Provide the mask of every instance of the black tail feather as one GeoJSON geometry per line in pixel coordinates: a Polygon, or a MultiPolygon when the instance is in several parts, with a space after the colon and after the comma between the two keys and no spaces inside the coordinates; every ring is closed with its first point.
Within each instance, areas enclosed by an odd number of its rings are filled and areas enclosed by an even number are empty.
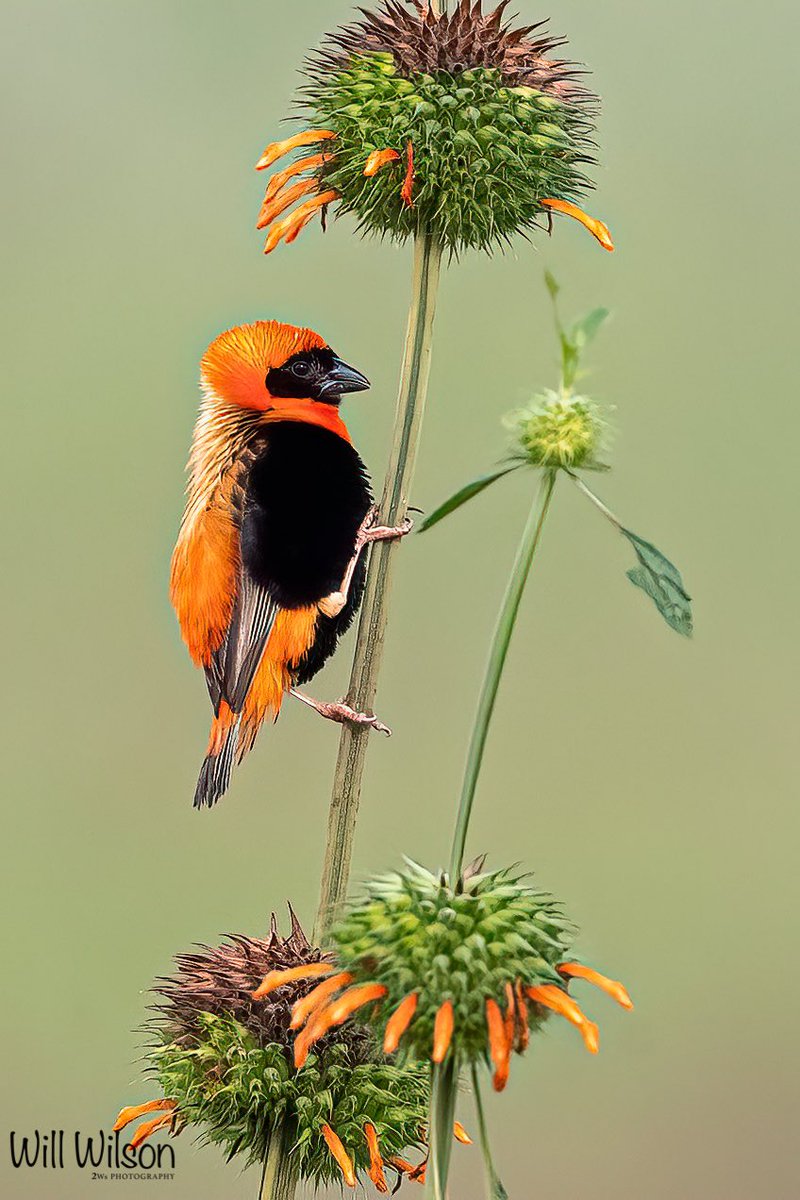
{"type": "Polygon", "coordinates": [[[230,784],[233,767],[236,760],[239,734],[239,723],[237,720],[228,731],[219,754],[207,755],[202,766],[195,791],[193,804],[196,809],[213,806],[226,792],[230,784]]]}

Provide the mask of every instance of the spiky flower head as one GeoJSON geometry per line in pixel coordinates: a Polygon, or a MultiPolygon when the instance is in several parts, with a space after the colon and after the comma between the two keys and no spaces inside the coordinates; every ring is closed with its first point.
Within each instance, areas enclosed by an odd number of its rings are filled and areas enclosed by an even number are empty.
{"type": "Polygon", "coordinates": [[[513,435],[512,456],[534,466],[552,469],[581,467],[587,469],[598,466],[597,456],[604,442],[607,427],[598,405],[590,397],[546,389],[533,397],[529,404],[508,414],[503,422],[513,435]]]}
{"type": "Polygon", "coordinates": [[[136,1145],[158,1129],[178,1130],[187,1124],[196,1127],[207,1142],[222,1146],[230,1157],[240,1153],[247,1162],[263,1161],[276,1130],[287,1129],[300,1176],[320,1184],[342,1177],[354,1183],[363,1171],[383,1190],[385,1165],[394,1157],[422,1147],[429,1091],[425,1072],[419,1067],[388,1064],[368,1028],[352,1023],[331,1032],[317,1044],[301,1070],[292,1061],[292,1013],[333,971],[328,958],[309,943],[293,914],[290,937],[281,938],[274,923],[268,939],[233,936],[219,946],[177,956],[174,976],[158,981],[149,1065],[167,1099],[123,1110],[114,1129],[119,1129],[145,1113],[160,1112],[136,1131],[131,1142],[136,1145]]]}
{"type": "Polygon", "coordinates": [[[352,907],[331,932],[338,964],[353,983],[340,997],[332,999],[302,1036],[304,1051],[364,1003],[362,1017],[382,1038],[385,1053],[394,1053],[402,1042],[408,1059],[429,1058],[439,1064],[452,1054],[459,1065],[492,1059],[496,1089],[506,1086],[511,1050],[524,1051],[530,1034],[554,1010],[576,1025],[591,1052],[598,1048],[598,1031],[567,993],[567,981],[576,974],[592,980],[629,1008],[631,1002],[622,986],[573,961],[571,946],[576,931],[556,900],[511,868],[484,873],[479,864],[466,871],[454,888],[447,879],[408,861],[404,869],[371,880],[362,901],[352,907]]]}
{"type": "MultiPolygon", "coordinates": [[[[311,127],[300,135],[304,158],[269,187],[259,226],[270,224],[281,212],[281,190],[289,179],[308,171],[308,178],[292,185],[292,200],[312,191],[316,193],[273,230],[266,249],[292,239],[317,209],[338,198],[340,211],[354,213],[361,229],[399,240],[424,229],[454,253],[466,248],[490,249],[549,220],[553,210],[580,218],[610,250],[614,248],[606,227],[583,214],[574,203],[592,186],[583,169],[593,160],[596,99],[581,83],[577,66],[553,54],[563,41],[544,32],[542,22],[518,28],[504,18],[508,0],[485,13],[481,0],[460,0],[451,12],[438,13],[422,0],[383,0],[373,9],[362,9],[362,18],[331,33],[307,65],[308,84],[301,95],[311,127]]],[[[269,146],[258,166],[272,165],[276,145],[269,146]]]]}

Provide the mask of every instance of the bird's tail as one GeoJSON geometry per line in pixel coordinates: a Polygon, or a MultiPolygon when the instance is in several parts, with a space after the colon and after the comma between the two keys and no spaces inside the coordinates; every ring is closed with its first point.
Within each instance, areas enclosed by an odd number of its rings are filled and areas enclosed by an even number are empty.
{"type": "Polygon", "coordinates": [[[213,722],[207,751],[199,776],[194,796],[194,808],[212,807],[225,793],[229,786],[234,765],[241,757],[239,742],[241,715],[233,713],[224,700],[220,706],[220,710],[213,722]]]}

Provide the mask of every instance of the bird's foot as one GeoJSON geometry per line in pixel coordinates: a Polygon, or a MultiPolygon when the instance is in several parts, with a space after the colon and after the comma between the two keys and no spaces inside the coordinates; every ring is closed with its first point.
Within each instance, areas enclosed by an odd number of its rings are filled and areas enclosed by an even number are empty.
{"type": "Polygon", "coordinates": [[[389,526],[378,524],[379,518],[379,510],[377,505],[373,505],[367,514],[359,530],[357,537],[357,545],[362,546],[375,541],[399,539],[407,535],[413,529],[413,520],[406,515],[401,523],[395,526],[389,526]]]}
{"type": "Polygon", "coordinates": [[[319,701],[293,688],[290,693],[311,708],[324,718],[342,724],[350,724],[360,727],[372,728],[391,737],[391,729],[383,723],[373,714],[359,712],[343,701],[328,703],[319,701]]]}

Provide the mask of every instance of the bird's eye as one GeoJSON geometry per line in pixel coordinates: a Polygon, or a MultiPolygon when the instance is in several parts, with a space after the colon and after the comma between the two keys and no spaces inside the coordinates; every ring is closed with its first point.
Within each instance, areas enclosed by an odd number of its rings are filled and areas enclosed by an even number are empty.
{"type": "Polygon", "coordinates": [[[309,364],[303,361],[293,363],[290,369],[293,375],[303,378],[307,377],[310,372],[310,368],[309,364]]]}

